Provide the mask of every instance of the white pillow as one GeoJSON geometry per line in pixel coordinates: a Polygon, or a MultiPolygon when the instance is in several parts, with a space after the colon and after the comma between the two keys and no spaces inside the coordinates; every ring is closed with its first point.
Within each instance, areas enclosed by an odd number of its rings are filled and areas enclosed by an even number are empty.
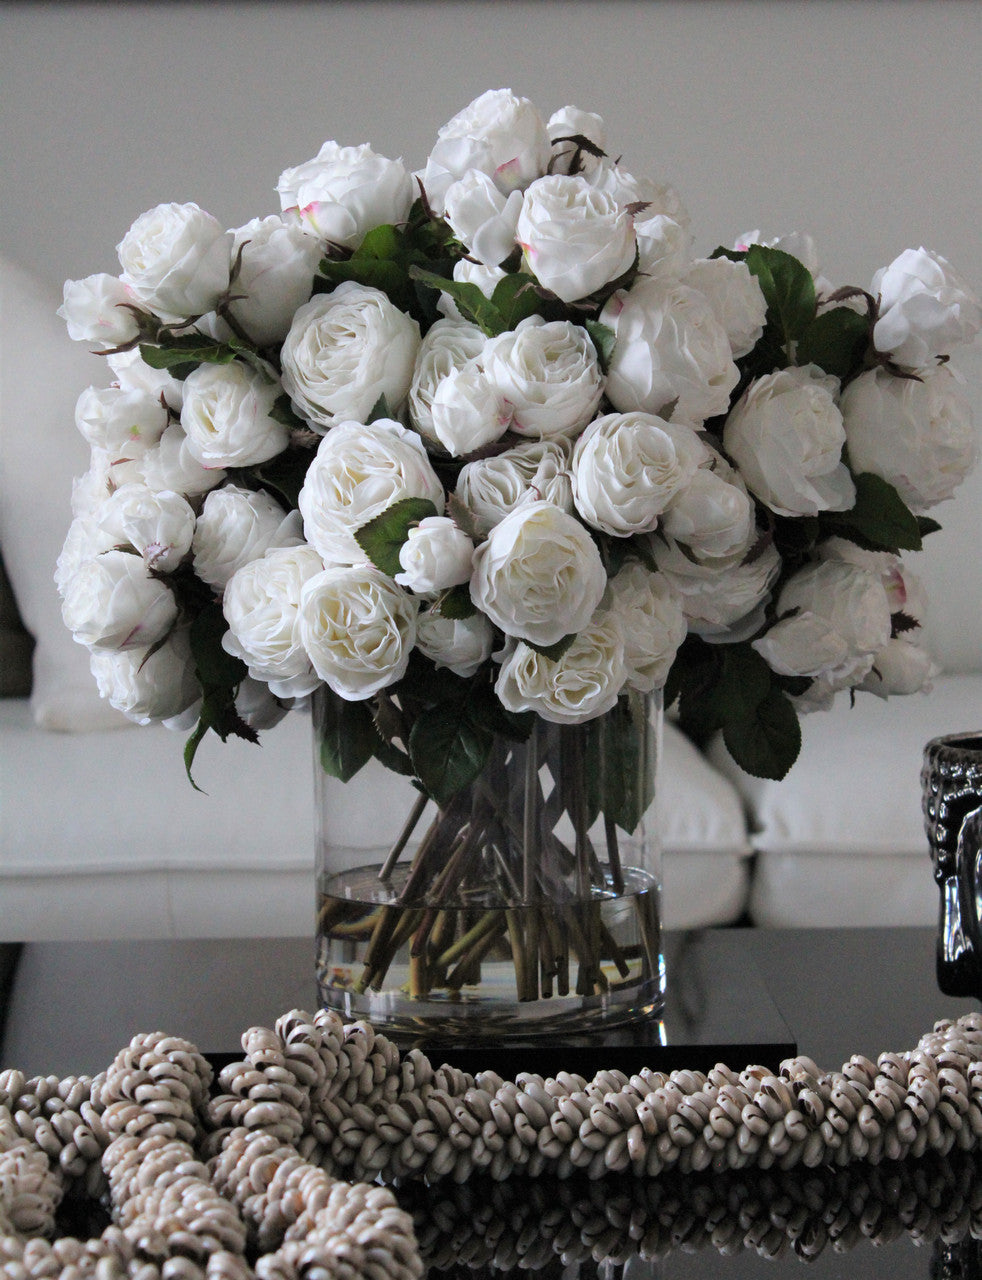
{"type": "Polygon", "coordinates": [[[0,546],[22,619],[37,642],[33,657],[32,712],[40,727],[76,732],[127,725],[129,721],[99,697],[86,649],[75,643],[62,621],[60,602],[52,577],[71,518],[71,481],[88,468],[88,447],[74,426],[74,405],[79,394],[88,384],[106,385],[107,373],[103,360],[69,339],[63,323],[55,313],[62,300],[56,291],[0,257],[0,546]]]}

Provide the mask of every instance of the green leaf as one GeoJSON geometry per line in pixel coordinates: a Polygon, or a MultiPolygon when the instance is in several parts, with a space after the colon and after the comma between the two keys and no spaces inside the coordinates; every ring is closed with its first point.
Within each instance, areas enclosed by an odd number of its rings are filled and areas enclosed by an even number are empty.
{"type": "Polygon", "coordinates": [[[372,408],[367,418],[367,425],[382,419],[391,419],[392,415],[385,395],[383,392],[378,398],[372,408]]]}
{"type": "Polygon", "coordinates": [[[815,316],[816,298],[813,277],[800,261],[784,251],[759,245],[753,245],[748,248],[745,259],[749,269],[757,278],[767,304],[767,323],[777,331],[784,346],[799,338],[815,316]]]}
{"type": "Polygon", "coordinates": [[[493,307],[497,310],[499,317],[497,323],[501,325],[499,332],[514,330],[523,319],[538,313],[543,303],[536,291],[537,283],[533,276],[519,272],[505,275],[495,286],[490,300],[493,307]]]}
{"type": "Polygon", "coordinates": [[[854,477],[856,489],[856,501],[852,509],[846,512],[824,512],[820,517],[823,528],[846,535],[873,549],[894,551],[922,549],[921,534],[917,519],[905,504],[894,486],[873,473],[860,473],[854,477]]]}
{"type": "Polygon", "coordinates": [[[365,702],[345,700],[326,687],[322,691],[322,717],[316,726],[319,742],[319,755],[321,766],[326,773],[345,783],[354,777],[373,755],[381,741],[373,722],[371,714],[365,702]]]}
{"type": "Polygon", "coordinates": [[[601,368],[603,372],[607,371],[614,347],[617,333],[611,327],[596,320],[586,319],[584,325],[597,351],[601,368]]]}
{"type": "Polygon", "coordinates": [[[309,429],[309,424],[293,410],[290,396],[284,392],[274,402],[269,414],[273,420],[292,429],[309,429]]]}
{"type": "Polygon", "coordinates": [[[741,723],[752,718],[758,705],[767,697],[771,687],[771,672],[763,658],[747,643],[710,648],[710,653],[700,652],[698,663],[693,672],[696,678],[682,684],[680,706],[680,721],[685,732],[700,742],[728,724],[741,723]]]}
{"type": "Polygon", "coordinates": [[[175,378],[184,379],[202,363],[229,364],[236,358],[236,351],[228,344],[195,333],[170,337],[158,344],[140,344],[140,351],[143,362],[154,369],[170,371],[175,378]]]}
{"type": "Polygon", "coordinates": [[[869,319],[848,307],[837,307],[818,314],[803,333],[796,350],[796,362],[800,365],[812,363],[841,379],[847,378],[861,368],[869,343],[869,319]]]}
{"type": "Polygon", "coordinates": [[[464,787],[475,780],[484,768],[493,742],[493,735],[487,727],[474,723],[465,702],[442,703],[421,713],[417,718],[410,733],[409,750],[416,774],[427,793],[440,805],[445,805],[464,787]]]}
{"type": "Polygon", "coordinates": [[[189,632],[189,642],[199,680],[203,686],[221,686],[236,687],[247,675],[247,665],[240,659],[228,653],[222,646],[222,638],[229,627],[219,604],[211,603],[204,607],[193,619],[189,632]]]}
{"type": "Polygon", "coordinates": [[[450,620],[462,620],[474,616],[477,611],[472,599],[467,584],[460,584],[443,592],[432,606],[431,610],[450,620]]]}
{"type": "Polygon", "coordinates": [[[453,299],[464,318],[478,325],[487,336],[495,336],[509,329],[498,309],[476,284],[444,278],[415,264],[409,268],[409,276],[426,287],[447,293],[453,299]]]}
{"type": "Polygon", "coordinates": [[[622,697],[610,712],[584,725],[588,807],[590,815],[603,814],[628,834],[634,832],[654,799],[655,785],[654,771],[647,766],[640,753],[644,739],[644,726],[636,722],[632,708],[640,705],[622,697]]]}
{"type": "Polygon", "coordinates": [[[779,780],[787,774],[797,758],[801,748],[801,732],[797,714],[792,704],[782,692],[772,687],[768,695],[755,709],[752,717],[725,725],[723,732],[724,742],[735,761],[747,772],[756,777],[779,780]]]}
{"type": "Polygon", "coordinates": [[[355,534],[356,541],[375,566],[391,577],[402,571],[398,553],[406,541],[411,527],[423,519],[437,514],[436,507],[430,500],[421,498],[407,498],[395,502],[376,517],[359,528],[355,534]]]}
{"type": "Polygon", "coordinates": [[[298,506],[299,493],[303,486],[310,463],[316,450],[299,447],[286,449],[269,461],[251,469],[251,475],[265,488],[279,498],[288,511],[294,509],[298,506]]]}
{"type": "Polygon", "coordinates": [[[504,737],[510,741],[523,742],[527,740],[533,729],[537,718],[534,712],[510,712],[503,707],[491,684],[477,684],[468,699],[468,714],[472,723],[485,727],[494,734],[504,737]]]}
{"type": "Polygon", "coordinates": [[[532,649],[553,662],[558,661],[568,650],[576,638],[576,633],[572,633],[549,645],[538,644],[528,640],[523,641],[532,649]]]}
{"type": "Polygon", "coordinates": [[[922,539],[932,533],[939,532],[942,527],[939,522],[929,517],[923,516],[917,516],[918,529],[922,539]]]}

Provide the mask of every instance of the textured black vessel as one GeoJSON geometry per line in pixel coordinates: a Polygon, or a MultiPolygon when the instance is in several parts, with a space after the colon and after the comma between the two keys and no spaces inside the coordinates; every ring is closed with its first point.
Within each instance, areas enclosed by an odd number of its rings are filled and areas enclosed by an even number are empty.
{"type": "Polygon", "coordinates": [[[926,744],[921,778],[924,819],[940,896],[940,908],[937,944],[937,978],[942,991],[950,995],[982,998],[982,733],[975,732],[936,738],[926,744]]]}

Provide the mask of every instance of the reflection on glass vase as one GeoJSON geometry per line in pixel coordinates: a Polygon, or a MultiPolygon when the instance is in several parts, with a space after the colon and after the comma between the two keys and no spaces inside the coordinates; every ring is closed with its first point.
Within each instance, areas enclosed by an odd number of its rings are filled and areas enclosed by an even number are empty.
{"type": "Polygon", "coordinates": [[[660,856],[655,819],[655,776],[661,741],[662,702],[659,695],[624,695],[610,713],[582,725],[558,726],[538,719],[527,742],[496,737],[487,765],[476,780],[439,808],[404,778],[373,762],[345,784],[320,768],[320,745],[325,722],[324,702],[315,698],[314,723],[317,825],[317,970],[321,1003],[350,1019],[366,1018],[389,1036],[467,1042],[563,1032],[571,1034],[651,1016],[663,1006],[664,970],[660,915],[660,856]]]}

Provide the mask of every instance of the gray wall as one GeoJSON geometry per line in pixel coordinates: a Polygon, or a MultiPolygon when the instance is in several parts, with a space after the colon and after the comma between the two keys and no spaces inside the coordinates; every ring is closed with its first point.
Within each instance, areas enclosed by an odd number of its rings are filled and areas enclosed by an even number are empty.
{"type": "Polygon", "coordinates": [[[162,200],[195,200],[230,226],[278,208],[274,188],[280,169],[312,156],[325,138],[372,143],[377,150],[422,165],[438,126],[484,88],[507,86],[532,98],[546,113],[568,102],[600,112],[628,169],[675,183],[690,209],[700,252],[753,227],[811,230],[819,242],[823,268],[836,282],[868,283],[872,270],[907,246],[924,243],[946,254],[979,290],[982,286],[979,250],[982,4],[954,0],[893,3],[888,0],[677,0],[673,2],[556,2],[387,3],[151,4],[7,4],[0,8],[0,120],[5,144],[0,187],[0,249],[51,282],[116,268],[114,247],[136,215],[162,200]]]}

